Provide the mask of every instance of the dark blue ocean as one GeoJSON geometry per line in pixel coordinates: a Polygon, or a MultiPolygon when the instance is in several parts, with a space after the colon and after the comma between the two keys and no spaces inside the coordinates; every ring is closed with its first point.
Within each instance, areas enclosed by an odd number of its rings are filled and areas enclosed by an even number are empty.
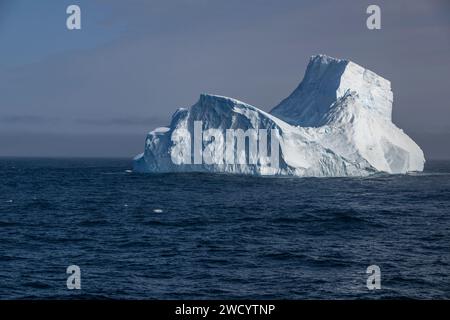
{"type": "Polygon", "coordinates": [[[0,160],[0,299],[86,299],[307,299],[450,298],[450,161],[428,161],[425,173],[406,175],[378,175],[366,178],[268,178],[224,175],[190,174],[138,174],[130,172],[131,160],[79,159],[21,159],[5,158],[0,160]],[[366,286],[366,267],[374,264],[381,268],[381,290],[369,291],[366,286]],[[73,263],[81,268],[81,290],[68,290],[66,286],[66,268],[73,263]]]}

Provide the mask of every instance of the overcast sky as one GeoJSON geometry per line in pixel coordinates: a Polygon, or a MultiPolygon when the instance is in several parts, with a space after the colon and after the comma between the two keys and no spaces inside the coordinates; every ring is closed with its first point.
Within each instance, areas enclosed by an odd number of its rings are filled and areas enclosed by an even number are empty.
{"type": "Polygon", "coordinates": [[[309,56],[324,53],[335,57],[349,59],[391,80],[394,94],[393,121],[416,140],[423,149],[427,158],[450,158],[450,80],[450,1],[381,1],[219,0],[180,0],[176,1],[130,0],[0,0],[0,156],[106,156],[131,157],[143,151],[145,134],[155,127],[166,125],[176,108],[192,106],[202,92],[231,96],[268,111],[294,89],[302,79],[309,56]],[[69,31],[66,27],[66,7],[74,3],[81,7],[82,30],[69,31]],[[369,4],[378,4],[381,8],[381,30],[367,30],[366,25],[366,9],[369,4]]]}

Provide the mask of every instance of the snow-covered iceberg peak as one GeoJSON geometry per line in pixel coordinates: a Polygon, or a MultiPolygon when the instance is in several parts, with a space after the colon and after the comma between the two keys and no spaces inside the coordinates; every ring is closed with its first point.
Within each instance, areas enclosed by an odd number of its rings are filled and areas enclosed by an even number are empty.
{"type": "Polygon", "coordinates": [[[347,60],[336,59],[325,55],[316,55],[311,57],[303,79],[299,86],[285,99],[278,105],[272,109],[270,113],[291,124],[309,127],[319,127],[326,123],[326,118],[333,103],[344,96],[348,90],[355,92],[359,97],[362,107],[366,108],[376,114],[373,116],[382,117],[390,121],[391,119],[393,94],[392,94],[390,82],[375,73],[347,60]]]}
{"type": "Polygon", "coordinates": [[[269,113],[235,99],[216,95],[202,94],[197,102],[190,108],[180,108],[173,115],[169,126],[156,129],[147,134],[144,152],[134,158],[134,170],[142,172],[220,172],[259,175],[326,176],[364,176],[377,172],[384,172],[397,174],[423,170],[425,159],[422,151],[418,145],[391,121],[393,95],[389,81],[350,61],[337,59],[322,55],[318,55],[311,58],[303,80],[296,90],[269,113]]]}

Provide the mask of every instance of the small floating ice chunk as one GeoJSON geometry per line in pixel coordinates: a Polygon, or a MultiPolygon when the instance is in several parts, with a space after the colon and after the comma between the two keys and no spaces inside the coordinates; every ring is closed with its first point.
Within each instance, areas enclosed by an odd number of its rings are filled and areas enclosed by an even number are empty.
{"type": "Polygon", "coordinates": [[[125,170],[125,173],[132,173],[134,171],[130,170],[125,170]]]}
{"type": "Polygon", "coordinates": [[[13,200],[7,200],[6,203],[13,203],[13,200]]]}
{"type": "Polygon", "coordinates": [[[162,209],[156,208],[158,209],[153,209],[153,212],[156,213],[161,213],[164,211],[162,209]]]}

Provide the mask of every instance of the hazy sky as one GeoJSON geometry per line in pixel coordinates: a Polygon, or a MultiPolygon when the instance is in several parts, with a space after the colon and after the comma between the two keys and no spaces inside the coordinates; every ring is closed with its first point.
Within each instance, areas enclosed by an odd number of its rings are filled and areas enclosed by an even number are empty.
{"type": "Polygon", "coordinates": [[[192,106],[202,92],[231,96],[268,111],[292,91],[302,79],[309,56],[319,53],[352,60],[391,80],[394,94],[393,121],[416,140],[423,149],[427,158],[450,158],[450,80],[450,1],[380,1],[220,0],[180,0],[176,1],[130,0],[0,0],[0,156],[110,156],[131,157],[143,151],[145,134],[157,126],[166,125],[176,108],[192,106]],[[66,9],[71,3],[81,6],[82,30],[69,31],[66,27],[66,9]],[[366,28],[366,9],[369,4],[378,4],[381,8],[382,29],[373,31],[366,28]]]}

